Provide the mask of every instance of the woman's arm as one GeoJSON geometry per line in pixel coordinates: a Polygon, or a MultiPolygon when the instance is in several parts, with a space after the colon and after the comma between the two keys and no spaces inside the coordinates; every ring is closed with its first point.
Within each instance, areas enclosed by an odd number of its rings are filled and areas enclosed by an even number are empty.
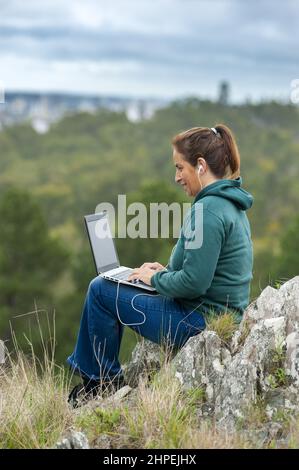
{"type": "MultiPolygon", "coordinates": [[[[181,270],[168,272],[166,271],[157,272],[151,278],[151,284],[160,294],[175,298],[183,298],[190,299],[198,297],[204,294],[210,286],[214,277],[221,248],[225,240],[225,235],[224,224],[220,218],[208,209],[204,209],[202,229],[203,230],[202,239],[202,245],[198,248],[184,248],[183,259],[183,265],[181,270]]],[[[185,242],[181,242],[181,247],[188,246],[185,242]]]]}

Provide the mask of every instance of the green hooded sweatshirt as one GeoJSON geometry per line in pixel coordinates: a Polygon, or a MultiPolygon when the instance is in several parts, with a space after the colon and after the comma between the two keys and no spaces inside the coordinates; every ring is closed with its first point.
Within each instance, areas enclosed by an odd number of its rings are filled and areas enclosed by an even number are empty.
{"type": "Polygon", "coordinates": [[[167,269],[154,274],[151,279],[151,284],[160,294],[179,300],[185,307],[194,309],[204,314],[208,313],[212,310],[218,313],[227,309],[235,311],[240,317],[249,303],[250,283],[252,278],[253,254],[250,227],[248,219],[245,211],[251,207],[253,202],[253,196],[241,188],[242,177],[233,180],[225,179],[217,181],[207,186],[197,194],[189,212],[185,217],[183,226],[178,240],[172,251],[168,264],[167,269]],[[201,231],[201,246],[187,244],[193,238],[185,236],[188,230],[183,229],[187,219],[195,237],[201,231]],[[202,224],[194,223],[194,215],[202,214],[202,224]]]}

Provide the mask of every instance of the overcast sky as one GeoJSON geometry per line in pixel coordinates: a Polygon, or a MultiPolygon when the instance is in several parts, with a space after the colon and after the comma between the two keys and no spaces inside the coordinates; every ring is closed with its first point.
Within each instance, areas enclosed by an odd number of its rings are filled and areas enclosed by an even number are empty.
{"type": "Polygon", "coordinates": [[[232,100],[237,101],[249,97],[255,100],[263,97],[290,98],[290,81],[299,77],[299,0],[253,0],[249,2],[242,0],[93,0],[0,0],[0,79],[7,90],[65,91],[92,94],[163,97],[177,97],[191,95],[215,98],[220,80],[228,80],[231,85],[232,100]]]}

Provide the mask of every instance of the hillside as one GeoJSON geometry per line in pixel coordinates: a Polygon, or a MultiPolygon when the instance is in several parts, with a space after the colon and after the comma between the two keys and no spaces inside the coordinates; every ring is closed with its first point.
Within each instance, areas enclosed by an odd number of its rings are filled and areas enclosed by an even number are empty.
{"type": "MultiPolygon", "coordinates": [[[[6,322],[15,315],[30,312],[36,308],[46,308],[51,314],[55,308],[57,325],[58,357],[61,362],[73,345],[80,316],[80,309],[88,283],[95,274],[82,220],[83,215],[94,212],[96,205],[103,201],[117,204],[117,194],[127,194],[127,201],[176,201],[181,202],[188,201],[174,182],[174,169],[171,157],[171,137],[179,131],[198,125],[213,125],[222,122],[231,127],[236,135],[241,155],[241,170],[244,188],[254,195],[254,204],[248,215],[251,223],[255,254],[254,278],[252,285],[252,299],[269,283],[295,275],[292,271],[293,255],[285,262],[282,239],[290,234],[289,227],[295,224],[298,205],[299,189],[297,182],[299,174],[298,156],[299,152],[299,107],[271,102],[257,105],[225,106],[216,103],[190,98],[183,101],[173,102],[169,107],[160,110],[149,120],[133,123],[123,114],[103,110],[94,115],[83,113],[69,116],[51,127],[48,133],[41,135],[25,124],[5,129],[0,134],[0,200],[5,196],[7,189],[14,188],[29,192],[40,207],[49,229],[49,236],[55,238],[68,251],[68,259],[49,283],[47,295],[35,291],[32,282],[25,299],[8,305],[2,297],[1,308],[6,322]]],[[[149,260],[167,261],[174,240],[128,240],[116,240],[120,258],[123,264],[135,266],[149,260]]],[[[13,327],[17,333],[23,330],[26,319],[14,322],[13,327]]],[[[0,279],[2,283],[8,279],[3,270],[0,279]]],[[[8,330],[2,320],[0,324],[2,331],[8,330]]],[[[33,276],[25,265],[28,277],[33,276]]],[[[135,339],[127,338],[134,343],[135,339]]]]}

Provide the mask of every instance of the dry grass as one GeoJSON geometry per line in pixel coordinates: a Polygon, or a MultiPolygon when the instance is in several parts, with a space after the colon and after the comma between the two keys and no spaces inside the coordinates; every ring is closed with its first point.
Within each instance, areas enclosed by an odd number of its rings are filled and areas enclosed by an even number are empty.
{"type": "Polygon", "coordinates": [[[0,437],[0,448],[41,448],[52,447],[71,422],[71,414],[66,404],[66,390],[64,374],[62,370],[55,371],[51,364],[47,364],[43,370],[38,372],[36,367],[23,356],[19,354],[16,362],[11,362],[10,366],[1,374],[0,383],[1,388],[0,417],[1,424],[0,437]]]}
{"type": "Polygon", "coordinates": [[[205,396],[203,389],[199,388],[187,392],[183,390],[181,384],[172,376],[169,366],[162,369],[152,384],[141,383],[135,407],[125,414],[127,428],[135,440],[135,446],[143,448],[184,449],[189,448],[228,448],[249,447],[248,443],[236,435],[226,435],[225,433],[216,431],[213,424],[204,420],[200,415],[201,406],[204,402],[205,396]]]}
{"type": "Polygon", "coordinates": [[[180,443],[188,426],[190,418],[186,401],[183,396],[179,383],[171,377],[169,366],[167,369],[162,369],[160,373],[154,378],[153,382],[149,385],[145,381],[141,381],[135,407],[132,414],[131,410],[126,410],[125,416],[130,433],[138,439],[140,447],[149,448],[157,448],[162,445],[165,448],[180,448],[180,443]]]}
{"type": "Polygon", "coordinates": [[[229,345],[233,335],[238,328],[239,325],[236,320],[236,316],[230,312],[226,312],[222,314],[217,314],[213,313],[208,316],[207,321],[207,329],[210,330],[215,331],[221,340],[227,345],[229,345]]]}
{"type": "Polygon", "coordinates": [[[232,434],[227,432],[216,430],[214,426],[211,423],[203,421],[200,424],[198,428],[194,427],[189,430],[184,437],[184,439],[182,442],[182,448],[201,449],[240,449],[253,448],[253,445],[246,437],[236,433],[232,434]]]}
{"type": "Polygon", "coordinates": [[[206,420],[200,416],[200,411],[205,399],[205,394],[203,388],[196,388],[189,391],[184,391],[179,381],[174,378],[169,365],[165,364],[157,375],[149,382],[145,379],[141,380],[134,401],[130,401],[129,405],[125,402],[109,408],[98,407],[88,415],[81,414],[77,422],[82,430],[89,433],[90,442],[96,442],[100,430],[108,436],[113,448],[181,449],[230,448],[247,448],[252,447],[249,441],[238,434],[228,434],[223,431],[217,431],[212,422],[206,420]],[[94,434],[90,433],[90,429],[94,429],[94,434]]]}
{"type": "MultiPolygon", "coordinates": [[[[114,404],[112,400],[100,400],[91,407],[87,405],[74,412],[67,404],[67,396],[70,380],[65,374],[64,370],[55,366],[53,351],[50,355],[45,346],[43,363],[36,359],[33,350],[30,358],[26,358],[21,352],[16,349],[15,359],[10,358],[7,366],[0,374],[0,448],[51,448],[70,428],[85,431],[91,445],[96,444],[98,438],[105,434],[110,440],[112,448],[136,448],[185,449],[250,448],[262,447],[261,443],[254,441],[249,437],[248,430],[262,427],[266,419],[263,406],[252,408],[246,422],[234,433],[229,434],[216,429],[212,418],[203,418],[201,413],[205,398],[204,388],[195,388],[187,392],[174,376],[167,359],[158,373],[146,375],[139,383],[139,387],[123,401],[114,404]]],[[[289,447],[299,447],[299,422],[291,421],[290,426],[286,418],[284,434],[290,434],[289,447]]],[[[227,339],[232,330],[231,320],[227,318],[222,322],[216,324],[227,339]]],[[[276,446],[276,442],[271,442],[271,446],[276,446]]]]}
{"type": "MultiPolygon", "coordinates": [[[[39,360],[34,353],[32,345],[27,338],[31,351],[30,356],[25,356],[19,349],[13,333],[14,343],[14,353],[7,356],[5,367],[0,368],[0,448],[43,448],[53,446],[61,435],[70,425],[72,421],[71,411],[66,403],[68,385],[69,381],[66,376],[64,369],[56,366],[54,362],[54,352],[55,336],[50,338],[49,348],[46,344],[39,322],[38,312],[36,312],[37,324],[40,334],[43,353],[43,360],[39,360]]],[[[55,329],[55,316],[53,320],[55,329]]]]}

